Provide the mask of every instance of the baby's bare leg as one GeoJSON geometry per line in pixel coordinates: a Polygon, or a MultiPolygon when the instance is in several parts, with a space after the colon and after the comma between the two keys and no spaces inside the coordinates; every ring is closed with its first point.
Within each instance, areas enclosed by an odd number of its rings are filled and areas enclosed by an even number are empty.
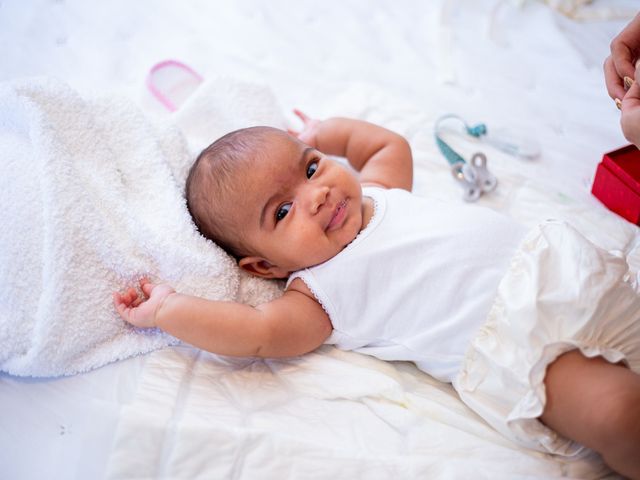
{"type": "Polygon", "coordinates": [[[600,357],[589,359],[582,355],[577,349],[559,357],[547,370],[545,381],[547,401],[541,420],[549,427],[566,437],[574,440],[600,453],[607,464],[617,472],[633,479],[640,479],[640,376],[623,366],[612,364],[600,357]]]}

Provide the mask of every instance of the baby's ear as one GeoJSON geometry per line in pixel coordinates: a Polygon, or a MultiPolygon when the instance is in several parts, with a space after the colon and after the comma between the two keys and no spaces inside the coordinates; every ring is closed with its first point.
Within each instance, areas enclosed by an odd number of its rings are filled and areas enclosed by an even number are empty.
{"type": "Polygon", "coordinates": [[[289,272],[275,265],[270,264],[269,262],[262,258],[253,256],[254,257],[245,257],[239,260],[238,264],[240,268],[255,276],[272,279],[283,279],[289,277],[289,272]]]}

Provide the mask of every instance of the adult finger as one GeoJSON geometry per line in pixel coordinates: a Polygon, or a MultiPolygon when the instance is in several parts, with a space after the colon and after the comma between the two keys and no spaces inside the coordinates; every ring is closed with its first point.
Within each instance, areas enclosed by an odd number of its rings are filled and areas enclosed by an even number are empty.
{"type": "Polygon", "coordinates": [[[626,93],[624,88],[623,79],[618,74],[611,56],[608,56],[603,66],[606,86],[609,96],[613,99],[622,99],[626,93]]]}
{"type": "Polygon", "coordinates": [[[636,70],[636,79],[630,87],[622,101],[622,113],[620,121],[622,131],[626,139],[632,143],[640,146],[640,70],[636,70]]]}
{"type": "Polygon", "coordinates": [[[640,108],[640,62],[637,62],[638,67],[635,72],[635,76],[636,80],[633,82],[622,100],[623,114],[625,109],[632,108],[640,108]]]}
{"type": "MultiPolygon", "coordinates": [[[[611,44],[611,57],[615,66],[615,69],[620,79],[626,76],[633,77],[635,69],[634,64],[635,56],[626,39],[629,36],[627,31],[624,36],[620,34],[611,44]]],[[[633,41],[637,41],[634,38],[633,41]]]]}

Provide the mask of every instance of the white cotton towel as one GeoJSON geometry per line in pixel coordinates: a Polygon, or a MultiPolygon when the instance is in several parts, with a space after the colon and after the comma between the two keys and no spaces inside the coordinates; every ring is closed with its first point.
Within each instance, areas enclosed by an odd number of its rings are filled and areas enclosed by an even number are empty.
{"type": "MultiPolygon", "coordinates": [[[[170,282],[179,291],[214,299],[237,300],[256,304],[278,294],[280,285],[248,279],[240,274],[232,258],[197,232],[189,216],[183,195],[184,179],[194,157],[179,129],[169,122],[161,127],[153,124],[126,99],[83,99],[67,85],[51,79],[31,79],[0,84],[0,180],[0,205],[0,370],[19,376],[55,376],[75,374],[177,342],[175,338],[156,330],[133,329],[119,318],[112,305],[111,295],[144,275],[170,282]]],[[[210,125],[213,137],[241,125],[248,117],[254,124],[262,123],[244,110],[217,113],[193,110],[180,113],[182,123],[210,125]]],[[[239,84],[229,91],[230,81],[200,87],[199,100],[221,105],[233,104],[231,97],[216,101],[218,95],[243,97],[243,92],[256,90],[239,84]]],[[[265,95],[265,125],[279,117],[271,96],[265,95]]]]}

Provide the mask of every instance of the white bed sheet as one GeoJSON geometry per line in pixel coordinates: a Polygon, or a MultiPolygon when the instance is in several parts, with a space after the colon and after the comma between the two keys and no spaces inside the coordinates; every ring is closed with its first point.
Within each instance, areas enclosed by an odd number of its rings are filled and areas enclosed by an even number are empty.
{"type": "MultiPolygon", "coordinates": [[[[484,121],[491,128],[511,127],[525,131],[542,145],[542,158],[526,163],[489,150],[490,166],[500,180],[499,190],[482,202],[530,224],[550,216],[566,217],[601,246],[627,254],[638,265],[638,229],[607,212],[588,191],[601,154],[625,143],[618,126],[618,112],[606,95],[600,69],[611,39],[627,21],[637,2],[596,0],[589,11],[595,20],[578,22],[562,17],[540,2],[456,1],[381,3],[351,0],[334,4],[311,2],[156,2],[10,1],[0,3],[0,39],[4,48],[0,80],[43,74],[59,76],[83,93],[124,92],[151,115],[167,115],[144,89],[144,75],[155,62],[168,58],[181,59],[205,75],[223,74],[269,84],[286,110],[297,106],[318,117],[339,114],[379,122],[408,136],[414,149],[417,192],[460,202],[460,194],[432,140],[433,121],[443,113],[458,113],[471,122],[484,121]],[[613,20],[597,19],[598,15],[618,17],[613,20]]],[[[0,376],[0,466],[3,478],[429,478],[601,478],[609,474],[596,457],[566,462],[517,448],[501,438],[460,403],[449,386],[438,383],[409,364],[384,362],[326,347],[309,356],[283,361],[224,359],[183,346],[132,359],[72,378],[36,380],[0,376]]]]}

